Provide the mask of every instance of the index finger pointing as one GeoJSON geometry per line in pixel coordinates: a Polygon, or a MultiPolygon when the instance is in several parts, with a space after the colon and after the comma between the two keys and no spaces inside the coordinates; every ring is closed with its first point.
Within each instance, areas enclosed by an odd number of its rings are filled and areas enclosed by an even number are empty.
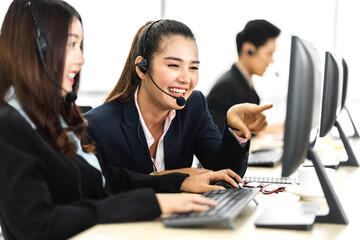
{"type": "Polygon", "coordinates": [[[268,104],[266,105],[258,106],[255,112],[260,113],[273,107],[273,104],[268,104]]]}

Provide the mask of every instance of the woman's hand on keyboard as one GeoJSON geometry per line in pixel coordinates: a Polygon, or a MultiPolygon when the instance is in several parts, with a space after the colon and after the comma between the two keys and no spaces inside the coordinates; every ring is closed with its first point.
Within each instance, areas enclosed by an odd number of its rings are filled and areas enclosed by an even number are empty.
{"type": "Polygon", "coordinates": [[[168,174],[174,172],[179,172],[183,173],[188,174],[191,176],[205,173],[210,172],[212,172],[212,170],[201,168],[183,168],[179,169],[169,170],[162,171],[158,173],[159,175],[168,174]]]}
{"type": "Polygon", "coordinates": [[[236,188],[239,187],[237,182],[243,182],[243,181],[240,176],[236,174],[236,173],[229,169],[226,169],[222,170],[213,172],[209,172],[198,175],[190,176],[186,178],[185,179],[180,188],[180,190],[186,192],[201,193],[213,190],[217,190],[224,189],[224,187],[210,184],[212,183],[219,180],[224,180],[228,182],[233,186],[236,188]]]}
{"type": "Polygon", "coordinates": [[[184,213],[193,211],[200,212],[204,212],[208,210],[210,206],[215,206],[216,202],[215,201],[200,195],[193,194],[187,195],[189,194],[183,195],[171,195],[173,196],[168,195],[156,194],[157,199],[161,210],[162,214],[170,214],[175,212],[184,213]]]}

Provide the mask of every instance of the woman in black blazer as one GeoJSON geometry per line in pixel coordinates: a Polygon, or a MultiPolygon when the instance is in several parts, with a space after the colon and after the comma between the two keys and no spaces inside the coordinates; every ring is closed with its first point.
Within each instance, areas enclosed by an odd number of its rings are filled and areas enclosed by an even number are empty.
{"type": "Polygon", "coordinates": [[[261,106],[246,104],[233,106],[226,115],[228,125],[221,134],[213,122],[208,110],[205,98],[201,92],[193,91],[198,81],[199,61],[197,47],[193,33],[186,25],[177,21],[164,19],[152,23],[148,23],[139,29],[133,41],[125,66],[117,84],[107,98],[106,103],[86,113],[85,116],[89,122],[87,133],[88,137],[96,144],[98,158],[109,165],[127,168],[142,173],[162,174],[172,172],[182,172],[192,175],[214,170],[229,168],[242,176],[246,173],[250,134],[255,133],[263,129],[267,124],[263,111],[271,107],[271,105],[261,106]],[[205,169],[191,168],[194,154],[205,169]]]}
{"type": "Polygon", "coordinates": [[[101,165],[93,153],[94,148],[93,144],[86,144],[85,130],[86,123],[75,103],[80,71],[84,62],[82,50],[83,36],[81,19],[76,10],[62,0],[14,0],[10,6],[2,25],[0,39],[0,205],[0,222],[5,239],[63,239],[68,238],[96,224],[105,223],[152,220],[164,213],[196,211],[206,211],[214,202],[198,195],[171,196],[154,194],[158,192],[203,192],[221,187],[208,185],[213,180],[224,179],[237,186],[232,177],[241,182],[240,177],[230,170],[226,170],[194,176],[178,173],[161,176],[152,176],[135,173],[127,170],[101,165]]]}

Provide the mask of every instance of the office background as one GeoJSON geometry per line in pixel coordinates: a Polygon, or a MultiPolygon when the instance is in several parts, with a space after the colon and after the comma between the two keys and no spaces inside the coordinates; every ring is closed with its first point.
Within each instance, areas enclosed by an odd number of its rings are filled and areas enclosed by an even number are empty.
{"type": "MultiPolygon", "coordinates": [[[[239,0],[148,0],[127,1],[107,0],[98,1],[68,0],[67,2],[74,6],[82,16],[85,35],[85,64],[82,71],[82,80],[77,104],[95,107],[102,103],[107,93],[113,88],[119,77],[126,59],[133,37],[140,26],[148,21],[163,18],[175,19],[186,23],[193,31],[196,37],[199,50],[200,66],[200,77],[197,89],[202,91],[206,95],[219,76],[229,68],[237,59],[235,36],[249,20],[260,18],[266,19],[280,28],[282,32],[277,42],[277,50],[274,56],[275,63],[271,64],[263,77],[254,77],[254,83],[263,103],[274,103],[274,109],[268,112],[269,122],[278,122],[284,120],[289,68],[290,46],[291,35],[296,35],[310,42],[317,48],[322,65],[325,57],[325,51],[332,51],[345,58],[349,67],[349,82],[347,104],[357,125],[360,126],[360,115],[358,110],[360,106],[360,79],[358,72],[360,61],[358,55],[360,51],[360,34],[358,30],[360,3],[355,0],[342,1],[338,0],[255,0],[251,1],[239,0]]],[[[12,0],[0,0],[0,24],[3,18],[12,0]]]]}
{"type": "MultiPolygon", "coordinates": [[[[249,1],[243,0],[138,0],[134,1],[104,0],[100,1],[90,0],[66,0],[78,10],[82,17],[85,35],[85,64],[82,70],[82,79],[79,97],[77,101],[78,105],[89,105],[96,107],[102,103],[107,93],[113,88],[119,77],[126,59],[133,37],[140,26],[148,21],[163,18],[175,19],[186,23],[193,31],[197,39],[200,61],[200,79],[197,88],[206,95],[218,77],[230,67],[237,59],[235,36],[249,20],[260,18],[266,19],[280,28],[282,32],[277,42],[277,51],[274,56],[275,62],[268,69],[263,77],[254,77],[254,83],[263,103],[275,103],[274,109],[269,112],[269,120],[275,122],[280,121],[284,118],[288,79],[291,35],[296,35],[312,43],[317,48],[322,64],[324,61],[325,51],[333,51],[346,59],[349,67],[349,79],[347,105],[359,130],[360,127],[360,79],[359,75],[360,61],[360,33],[359,29],[360,17],[360,2],[356,0],[256,0],[249,1]]],[[[10,4],[12,0],[0,0],[0,25],[10,4]]],[[[348,121],[345,116],[343,121],[348,121]]]]}

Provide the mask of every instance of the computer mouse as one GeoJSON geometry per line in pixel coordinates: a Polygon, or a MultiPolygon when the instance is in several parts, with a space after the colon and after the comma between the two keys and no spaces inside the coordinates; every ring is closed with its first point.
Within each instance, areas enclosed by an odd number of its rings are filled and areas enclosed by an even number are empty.
{"type": "Polygon", "coordinates": [[[225,188],[226,189],[228,189],[235,188],[235,187],[231,185],[231,184],[224,180],[217,180],[219,181],[215,181],[215,182],[211,184],[214,185],[221,186],[225,188]]]}
{"type": "MultiPolygon", "coordinates": [[[[224,180],[218,180],[216,181],[215,181],[211,184],[214,185],[221,186],[225,188],[226,189],[236,188],[233,186],[228,182],[224,180]]],[[[237,183],[238,183],[236,180],[234,181],[237,183]]],[[[240,189],[240,186],[239,187],[240,189]]]]}

